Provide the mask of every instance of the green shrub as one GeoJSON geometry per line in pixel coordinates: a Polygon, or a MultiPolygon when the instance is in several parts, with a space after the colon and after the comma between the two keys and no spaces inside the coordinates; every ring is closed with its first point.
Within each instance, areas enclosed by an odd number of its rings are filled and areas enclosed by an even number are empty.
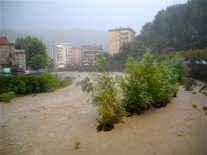
{"type": "Polygon", "coordinates": [[[144,77],[141,72],[141,70],[137,69],[140,67],[138,63],[133,57],[129,57],[128,60],[126,71],[127,73],[125,79],[126,80],[123,80],[121,87],[123,91],[124,100],[126,112],[132,113],[136,112],[140,113],[144,110],[150,107],[151,107],[152,98],[151,94],[149,94],[147,90],[148,88],[147,84],[147,80],[144,77]]]}
{"type": "Polygon", "coordinates": [[[9,92],[1,94],[0,97],[0,102],[3,101],[4,102],[8,102],[15,97],[15,92],[9,91],[9,92]]]}
{"type": "Polygon", "coordinates": [[[157,91],[158,89],[158,93],[154,92],[155,94],[153,95],[154,101],[154,102],[153,106],[157,107],[161,107],[166,105],[170,100],[173,97],[175,97],[178,90],[178,75],[173,73],[173,69],[170,65],[168,61],[162,61],[164,62],[159,62],[157,67],[161,75],[161,79],[157,91]]]}
{"type": "Polygon", "coordinates": [[[184,80],[184,86],[186,91],[192,91],[193,89],[196,85],[196,81],[194,79],[186,78],[184,80]]]}
{"type": "Polygon", "coordinates": [[[105,131],[109,131],[114,128],[114,124],[119,122],[123,116],[125,112],[123,105],[120,99],[119,90],[119,88],[116,82],[116,79],[110,76],[105,65],[105,60],[103,56],[103,55],[99,54],[98,56],[97,54],[98,64],[102,64],[101,72],[102,73],[95,78],[94,82],[91,82],[91,81],[88,77],[78,83],[77,84],[77,85],[81,85],[83,91],[89,92],[92,98],[92,103],[96,106],[99,113],[101,117],[99,121],[99,125],[97,126],[97,130],[99,131],[103,130],[105,131]]]}
{"type": "Polygon", "coordinates": [[[61,79],[56,75],[49,73],[46,72],[46,73],[32,75],[32,74],[27,75],[23,74],[19,75],[13,75],[9,77],[0,77],[0,93],[4,93],[10,91],[12,91],[16,93],[17,94],[26,94],[35,93],[52,91],[58,88],[63,87],[67,85],[71,84],[72,80],[71,78],[67,78],[63,80],[59,80],[61,79]]]}
{"type": "Polygon", "coordinates": [[[172,66],[173,73],[177,75],[178,77],[178,81],[182,83],[183,83],[186,78],[187,76],[188,78],[188,68],[186,63],[184,59],[184,57],[180,56],[178,54],[176,55],[172,58],[169,60],[168,59],[168,63],[172,66]]]}
{"type": "Polygon", "coordinates": [[[40,82],[41,92],[53,91],[53,90],[57,89],[60,85],[60,80],[57,75],[56,75],[49,73],[45,72],[47,73],[40,74],[39,80],[40,82]]]}
{"type": "Polygon", "coordinates": [[[26,78],[24,76],[20,75],[15,75],[17,76],[12,76],[10,82],[9,80],[8,89],[10,91],[12,91],[18,94],[26,94],[27,92],[27,86],[25,80],[26,78]]]}
{"type": "Polygon", "coordinates": [[[60,82],[59,88],[60,87],[64,87],[69,85],[72,84],[72,78],[70,77],[66,77],[61,81],[60,82]]]}
{"type": "Polygon", "coordinates": [[[126,71],[126,76],[124,80],[123,79],[122,87],[124,99],[125,107],[126,111],[130,113],[140,113],[149,108],[152,106],[156,107],[160,107],[164,106],[169,102],[171,97],[175,95],[178,89],[177,80],[177,74],[174,74],[173,69],[173,67],[171,67],[169,62],[156,62],[153,58],[149,50],[145,52],[145,53],[142,60],[138,63],[134,58],[130,57],[129,56],[126,71]]]}
{"type": "Polygon", "coordinates": [[[8,83],[10,82],[8,82],[10,79],[10,77],[6,77],[0,76],[0,94],[8,92],[8,83]]]}

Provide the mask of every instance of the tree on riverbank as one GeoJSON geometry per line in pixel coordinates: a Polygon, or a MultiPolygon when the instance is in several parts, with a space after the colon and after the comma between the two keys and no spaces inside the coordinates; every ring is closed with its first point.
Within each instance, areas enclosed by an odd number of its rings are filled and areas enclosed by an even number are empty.
{"type": "Polygon", "coordinates": [[[25,50],[26,54],[26,63],[27,67],[29,67],[33,69],[40,69],[45,67],[46,65],[47,67],[47,57],[46,48],[42,41],[35,37],[32,37],[28,36],[24,38],[17,38],[16,41],[16,48],[21,48],[25,50]]]}

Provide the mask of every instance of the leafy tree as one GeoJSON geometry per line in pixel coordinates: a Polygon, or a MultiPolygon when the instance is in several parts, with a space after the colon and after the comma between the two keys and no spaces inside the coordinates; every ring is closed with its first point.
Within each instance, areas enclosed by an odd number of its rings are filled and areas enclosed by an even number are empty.
{"type": "Polygon", "coordinates": [[[42,55],[38,54],[39,55],[35,55],[31,58],[29,64],[30,62],[30,67],[35,70],[42,69],[46,66],[47,66],[47,57],[46,57],[42,55]]]}
{"type": "Polygon", "coordinates": [[[45,45],[42,42],[42,41],[35,37],[32,37],[28,36],[24,38],[17,38],[16,41],[16,46],[19,48],[21,48],[25,50],[26,54],[26,63],[27,67],[31,67],[33,62],[31,60],[33,56],[37,55],[41,55],[43,57],[47,58],[46,49],[45,45]]]}
{"type": "Polygon", "coordinates": [[[158,54],[161,52],[175,51],[179,51],[183,50],[186,51],[192,49],[207,49],[207,0],[190,0],[184,4],[178,4],[171,6],[169,6],[166,10],[162,10],[157,13],[153,21],[148,23],[144,24],[139,35],[136,38],[134,42],[128,44],[121,47],[120,52],[116,55],[114,55],[112,59],[125,63],[127,59],[127,55],[129,55],[137,57],[141,56],[144,52],[146,48],[151,48],[153,53],[158,54]]]}

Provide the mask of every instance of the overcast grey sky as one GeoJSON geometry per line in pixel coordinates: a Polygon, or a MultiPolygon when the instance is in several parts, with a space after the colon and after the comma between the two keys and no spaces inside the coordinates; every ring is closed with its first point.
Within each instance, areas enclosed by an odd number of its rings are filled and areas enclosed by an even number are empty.
{"type": "Polygon", "coordinates": [[[147,22],[152,21],[157,12],[162,9],[166,9],[166,7],[174,4],[178,4],[187,2],[187,0],[63,0],[55,0],[57,1],[47,0],[42,1],[38,0],[34,1],[18,0],[1,0],[1,28],[6,28],[18,30],[22,31],[26,29],[37,28],[59,28],[63,29],[80,28],[91,28],[103,30],[107,31],[108,29],[122,26],[123,27],[128,26],[132,28],[139,33],[140,29],[143,24],[147,22]]]}

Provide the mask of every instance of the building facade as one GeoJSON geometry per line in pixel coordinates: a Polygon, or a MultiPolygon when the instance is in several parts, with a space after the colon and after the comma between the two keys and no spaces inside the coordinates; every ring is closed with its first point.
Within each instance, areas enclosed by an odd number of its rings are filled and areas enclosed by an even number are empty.
{"type": "Polygon", "coordinates": [[[103,52],[103,50],[102,45],[82,45],[81,48],[81,64],[84,65],[94,65],[96,62],[96,56],[97,52],[103,52]]]}
{"type": "Polygon", "coordinates": [[[125,43],[128,43],[134,41],[135,35],[135,31],[133,29],[129,28],[121,28],[123,27],[119,28],[108,30],[109,36],[109,50],[111,51],[109,51],[111,55],[113,55],[119,52],[120,47],[125,43]]]}
{"type": "Polygon", "coordinates": [[[80,48],[74,47],[72,49],[71,60],[72,58],[71,63],[73,65],[81,65],[81,52],[80,48]]]}
{"type": "Polygon", "coordinates": [[[72,57],[71,59],[72,53],[72,48],[71,44],[67,43],[58,43],[54,45],[53,48],[53,58],[55,62],[55,68],[64,68],[68,66],[66,65],[70,65],[72,62],[72,57]]]}
{"type": "Polygon", "coordinates": [[[19,70],[17,69],[26,70],[26,60],[25,51],[22,49],[16,49],[15,47],[15,43],[9,43],[7,37],[0,37],[0,67],[8,67],[12,69],[19,70]]]}

